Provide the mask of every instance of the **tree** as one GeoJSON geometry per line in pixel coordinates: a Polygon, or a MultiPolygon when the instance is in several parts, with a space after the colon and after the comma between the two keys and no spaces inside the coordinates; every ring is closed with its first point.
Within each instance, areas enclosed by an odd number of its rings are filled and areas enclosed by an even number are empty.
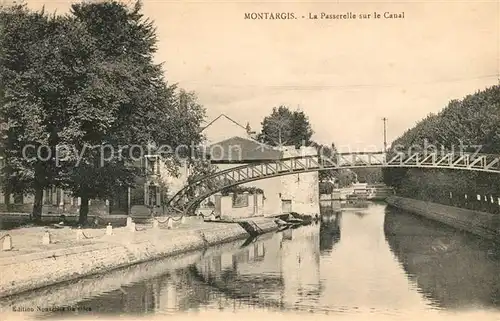
{"type": "Polygon", "coordinates": [[[354,168],[356,169],[352,169],[352,170],[356,175],[359,182],[371,184],[380,183],[383,181],[382,170],[379,168],[354,168]]]}
{"type": "MultiPolygon", "coordinates": [[[[38,221],[41,216],[43,189],[52,186],[67,188],[76,196],[81,198],[80,223],[86,224],[89,200],[93,198],[106,198],[112,196],[115,190],[134,185],[135,179],[143,173],[131,163],[152,149],[157,150],[166,145],[169,151],[176,151],[179,145],[185,145],[184,154],[201,139],[200,124],[204,117],[204,109],[198,102],[195,94],[167,85],[161,65],[153,63],[153,55],[156,50],[156,36],[153,24],[142,16],[139,1],[131,8],[115,1],[106,2],[73,4],[71,15],[47,17],[43,12],[30,12],[24,5],[1,9],[2,32],[0,37],[2,53],[0,58],[1,102],[0,111],[6,124],[2,144],[7,161],[3,177],[7,192],[35,192],[34,216],[38,221]],[[26,146],[33,147],[26,156],[22,152],[26,146]]],[[[179,163],[174,152],[163,154],[171,160],[173,172],[179,163]]]]}
{"type": "MultiPolygon", "coordinates": [[[[417,123],[414,127],[409,129],[394,141],[389,151],[389,157],[398,150],[408,152],[410,146],[420,146],[421,151],[426,144],[434,145],[434,151],[441,152],[467,152],[476,153],[479,146],[481,153],[500,155],[500,86],[497,85],[467,96],[460,100],[454,99],[438,114],[431,114],[417,123]]],[[[456,201],[458,205],[462,204],[466,194],[471,195],[475,194],[500,196],[500,186],[497,175],[477,172],[421,169],[394,169],[383,169],[383,176],[386,184],[394,186],[397,192],[403,195],[448,204],[450,200],[450,195],[461,195],[461,199],[456,201]]],[[[478,206],[484,206],[483,210],[490,210],[491,202],[478,206]]],[[[496,210],[500,210],[497,205],[496,210]]]]}
{"type": "MultiPolygon", "coordinates": [[[[108,90],[112,90],[116,96],[104,101],[116,103],[117,107],[109,127],[97,137],[97,141],[112,147],[112,152],[122,151],[117,155],[108,155],[107,168],[103,170],[117,175],[102,175],[103,167],[96,167],[95,155],[88,154],[89,171],[83,168],[83,176],[78,169],[68,175],[69,186],[82,200],[94,197],[105,197],[111,194],[113,189],[122,186],[134,186],[135,179],[140,173],[130,168],[130,162],[143,156],[130,146],[141,146],[141,151],[156,152],[169,164],[170,173],[176,173],[181,159],[188,158],[192,147],[201,141],[201,123],[206,115],[203,106],[199,104],[195,93],[179,89],[175,85],[169,86],[164,78],[162,66],[153,62],[153,56],[156,51],[157,38],[152,22],[143,18],[141,2],[137,2],[130,8],[116,1],[108,1],[99,3],[80,3],[72,6],[72,13],[77,21],[83,23],[88,31],[96,40],[95,48],[103,60],[103,68],[107,73],[106,79],[113,79],[113,83],[107,84],[108,90]],[[89,185],[88,177],[97,178],[89,185]]],[[[85,220],[86,210],[82,207],[80,213],[80,221],[85,220]]],[[[83,140],[87,141],[96,132],[93,128],[83,140]]]]}
{"type": "Polygon", "coordinates": [[[328,181],[324,182],[319,182],[319,193],[322,194],[332,194],[334,189],[334,184],[331,182],[328,181]]]}
{"type": "Polygon", "coordinates": [[[53,117],[54,111],[61,106],[61,91],[70,89],[64,86],[63,78],[66,76],[67,60],[62,59],[61,52],[65,51],[65,44],[86,40],[83,35],[73,35],[75,39],[67,38],[64,44],[60,44],[61,34],[57,34],[58,19],[46,15],[43,11],[37,12],[29,11],[24,4],[0,8],[0,21],[2,21],[2,32],[0,38],[2,53],[0,57],[1,108],[0,112],[4,122],[2,142],[3,152],[6,160],[3,172],[4,191],[7,195],[11,193],[25,193],[34,192],[35,197],[32,216],[35,221],[41,221],[43,190],[57,183],[57,170],[53,155],[57,144],[57,118],[53,117]]]}
{"type": "Polygon", "coordinates": [[[310,146],[313,132],[307,116],[301,111],[296,111],[292,112],[287,106],[279,106],[278,108],[273,108],[271,115],[265,117],[262,123],[262,131],[258,136],[258,140],[264,143],[274,146],[281,146],[292,145],[298,148],[301,146],[310,146]]]}
{"type": "MultiPolygon", "coordinates": [[[[310,144],[317,149],[319,161],[323,158],[329,159],[336,162],[336,155],[337,151],[334,143],[329,146],[316,143],[315,141],[310,144]]],[[[334,169],[326,170],[319,171],[319,182],[326,182],[334,180],[338,175],[338,170],[334,169]]],[[[324,165],[328,164],[326,161],[324,165]]]]}
{"type": "MultiPolygon", "coordinates": [[[[199,123],[203,117],[202,108],[195,100],[193,94],[182,91],[176,95],[176,86],[167,86],[161,65],[152,63],[157,40],[153,24],[142,16],[140,2],[136,2],[132,9],[115,1],[96,3],[82,3],[72,5],[72,14],[76,22],[83,24],[95,41],[93,49],[100,60],[95,70],[89,71],[87,77],[100,80],[82,84],[78,91],[78,96],[75,100],[81,107],[73,119],[78,128],[84,128],[70,139],[73,144],[79,146],[78,150],[83,151],[87,145],[96,146],[105,146],[106,152],[93,150],[85,152],[83,162],[77,165],[73,162],[68,162],[64,173],[66,186],[82,199],[80,210],[80,222],[85,223],[88,212],[88,201],[92,198],[104,198],[112,196],[114,189],[126,186],[134,186],[135,180],[142,173],[130,164],[135,160],[143,158],[144,154],[157,151],[168,145],[168,151],[173,151],[181,142],[189,146],[191,142],[199,139],[199,123]],[[107,160],[103,166],[103,157],[107,160]]],[[[167,153],[167,157],[173,158],[172,153],[167,153]]]]}
{"type": "Polygon", "coordinates": [[[353,182],[356,182],[357,178],[355,173],[349,169],[339,169],[336,176],[336,179],[338,183],[341,188],[350,186],[353,182]]]}

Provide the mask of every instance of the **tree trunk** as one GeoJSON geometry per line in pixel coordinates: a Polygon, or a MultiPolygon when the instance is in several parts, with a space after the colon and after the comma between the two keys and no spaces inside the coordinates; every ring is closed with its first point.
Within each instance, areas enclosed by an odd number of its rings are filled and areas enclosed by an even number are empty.
{"type": "Polygon", "coordinates": [[[11,206],[10,199],[11,191],[9,187],[7,186],[4,192],[5,194],[4,198],[5,206],[8,212],[12,211],[11,210],[11,206]]]}
{"type": "Polygon", "coordinates": [[[40,223],[42,218],[43,198],[43,188],[37,187],[35,190],[34,200],[32,212],[32,220],[37,223],[40,223]]]}
{"type": "Polygon", "coordinates": [[[81,196],[81,202],[79,212],[79,224],[83,226],[88,224],[87,217],[88,219],[89,205],[89,200],[88,196],[81,196]]]}

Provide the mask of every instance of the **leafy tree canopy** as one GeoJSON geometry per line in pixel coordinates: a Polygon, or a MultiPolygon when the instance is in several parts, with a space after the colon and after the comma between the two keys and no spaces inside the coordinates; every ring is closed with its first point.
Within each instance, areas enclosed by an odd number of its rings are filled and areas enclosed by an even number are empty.
{"type": "Polygon", "coordinates": [[[291,111],[287,106],[280,106],[277,108],[275,107],[270,115],[264,118],[262,125],[262,130],[258,137],[259,141],[272,146],[294,146],[298,148],[302,146],[310,146],[313,133],[308,117],[301,111],[291,111]]]}
{"type": "MultiPolygon", "coordinates": [[[[204,108],[198,103],[196,95],[168,84],[165,79],[161,65],[153,62],[157,40],[153,23],[142,16],[140,2],[128,6],[116,1],[74,3],[70,14],[63,16],[34,12],[21,5],[0,9],[1,32],[0,37],[2,52],[0,59],[1,100],[0,111],[5,124],[2,143],[7,165],[3,171],[7,189],[25,192],[35,191],[34,215],[40,216],[43,189],[53,186],[63,187],[82,199],[80,218],[84,223],[88,210],[88,199],[113,196],[114,190],[133,185],[140,172],[130,165],[132,160],[144,154],[152,146],[167,146],[173,152],[180,145],[190,146],[200,141],[200,124],[204,117],[204,108]],[[32,157],[42,145],[44,159],[32,157]],[[33,145],[28,156],[22,155],[23,147],[33,145]],[[70,147],[63,156],[57,154],[63,146],[70,147]]],[[[175,159],[171,168],[175,169],[178,164],[175,159]]]]}
{"type": "MultiPolygon", "coordinates": [[[[393,142],[389,152],[402,151],[407,151],[411,148],[423,150],[427,146],[431,152],[432,145],[436,147],[438,152],[477,152],[488,154],[500,154],[500,86],[496,85],[467,96],[460,100],[451,100],[445,108],[437,114],[432,114],[417,123],[413,128],[409,129],[393,142]]],[[[480,193],[500,196],[500,183],[498,183],[498,176],[485,173],[466,171],[461,171],[406,169],[383,169],[383,176],[386,184],[394,186],[399,193],[411,197],[423,198],[440,202],[449,201],[449,193],[470,194],[480,193]]]]}

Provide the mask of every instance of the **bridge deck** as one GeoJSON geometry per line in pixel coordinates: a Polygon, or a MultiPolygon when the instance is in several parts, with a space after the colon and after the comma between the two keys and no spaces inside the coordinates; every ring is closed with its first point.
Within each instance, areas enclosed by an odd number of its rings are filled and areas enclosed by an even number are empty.
{"type": "Polygon", "coordinates": [[[488,172],[500,174],[500,155],[453,153],[442,154],[438,153],[415,153],[411,154],[375,152],[357,152],[355,153],[338,153],[329,158],[319,155],[290,157],[277,160],[248,163],[232,168],[216,172],[201,178],[185,187],[169,200],[170,207],[186,213],[207,197],[226,188],[250,182],[279,176],[324,170],[347,169],[372,167],[385,168],[422,168],[453,169],[488,172]]]}

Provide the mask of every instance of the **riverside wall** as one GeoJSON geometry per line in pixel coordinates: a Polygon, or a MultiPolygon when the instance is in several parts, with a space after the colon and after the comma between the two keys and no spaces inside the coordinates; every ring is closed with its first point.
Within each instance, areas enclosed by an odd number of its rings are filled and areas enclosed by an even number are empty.
{"type": "Polygon", "coordinates": [[[458,229],[463,230],[493,241],[500,241],[500,216],[495,214],[470,210],[457,207],[449,206],[436,203],[395,196],[390,196],[385,200],[389,205],[424,217],[433,220],[443,223],[458,229]]]}
{"type": "MultiPolygon", "coordinates": [[[[72,306],[78,304],[82,297],[93,297],[119,289],[123,286],[132,284],[153,278],[159,277],[169,272],[185,268],[190,265],[195,263],[204,258],[223,253],[236,253],[241,250],[244,240],[240,240],[213,246],[206,250],[201,250],[193,251],[161,259],[154,260],[116,269],[104,274],[96,274],[91,276],[83,277],[73,281],[60,283],[50,286],[8,297],[0,300],[0,312],[5,311],[12,311],[12,306],[23,307],[51,307],[72,306]]],[[[267,239],[267,235],[257,238],[257,244],[267,239]]]]}
{"type": "MultiPolygon", "coordinates": [[[[32,253],[4,257],[0,258],[0,267],[2,275],[0,279],[0,298],[3,298],[67,281],[78,279],[82,277],[105,273],[121,268],[136,264],[207,248],[224,243],[248,238],[250,234],[238,224],[230,223],[207,223],[211,227],[198,230],[178,230],[156,229],[135,233],[134,237],[117,239],[112,235],[102,237],[98,242],[32,253]]],[[[256,225],[262,225],[266,231],[271,231],[270,221],[256,221],[256,225]]],[[[273,229],[277,230],[277,225],[275,225],[273,229]]]]}

